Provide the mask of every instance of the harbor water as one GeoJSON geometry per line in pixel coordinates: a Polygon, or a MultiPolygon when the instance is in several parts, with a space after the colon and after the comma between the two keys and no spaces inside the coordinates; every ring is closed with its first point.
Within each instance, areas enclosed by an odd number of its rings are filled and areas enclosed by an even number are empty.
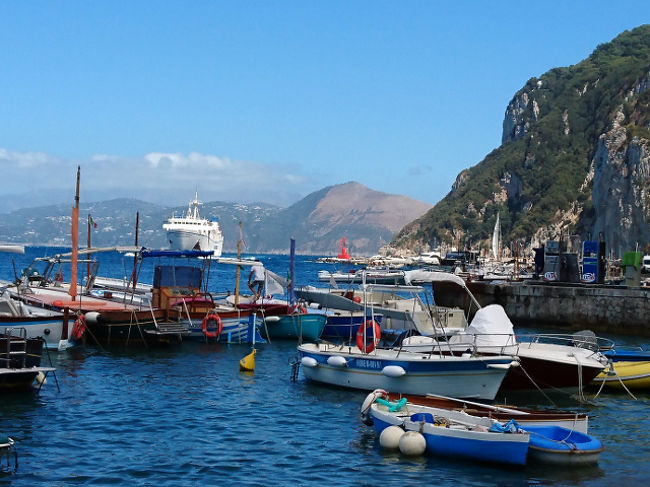
{"type": "MultiPolygon", "coordinates": [[[[297,344],[287,341],[258,344],[254,373],[239,372],[238,361],[250,351],[250,345],[187,342],[170,348],[137,350],[120,348],[103,350],[91,347],[48,353],[56,370],[38,394],[6,394],[0,398],[0,432],[16,439],[19,469],[0,474],[0,486],[137,485],[176,486],[213,485],[340,485],[451,486],[528,485],[625,486],[646,485],[650,472],[649,393],[638,394],[635,401],[625,393],[604,392],[587,403],[579,403],[575,397],[553,397],[559,407],[590,412],[589,431],[606,445],[598,466],[565,468],[531,465],[524,468],[510,468],[436,457],[409,458],[380,450],[374,430],[359,421],[359,407],[367,393],[307,383],[301,374],[292,382],[290,364],[295,358],[297,344]]],[[[50,254],[62,249],[29,248],[26,255],[2,258],[0,278],[11,279],[36,256],[50,254]]],[[[306,257],[297,257],[297,284],[317,284],[317,271],[326,267],[306,257]]],[[[118,255],[101,256],[100,275],[121,278],[131,270],[118,255]]],[[[234,268],[219,270],[212,266],[210,288],[219,293],[234,287],[234,268]]],[[[524,406],[549,407],[543,396],[526,394],[499,398],[524,406]]],[[[281,275],[286,275],[288,256],[259,256],[268,268],[281,275]]],[[[636,338],[608,336],[623,345],[647,345],[636,338]]],[[[151,282],[151,273],[143,269],[141,280],[151,282]]]]}

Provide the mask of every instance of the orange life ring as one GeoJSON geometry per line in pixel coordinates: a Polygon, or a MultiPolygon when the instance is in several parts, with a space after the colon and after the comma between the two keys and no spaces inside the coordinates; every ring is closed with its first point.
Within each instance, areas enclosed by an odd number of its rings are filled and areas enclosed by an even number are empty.
{"type": "Polygon", "coordinates": [[[381,337],[381,330],[379,325],[373,320],[368,319],[365,323],[359,326],[356,335],[356,342],[357,346],[361,351],[363,353],[369,353],[374,350],[376,346],[379,342],[381,337]],[[370,344],[364,343],[364,331],[371,327],[374,331],[369,332],[365,331],[366,338],[375,336],[370,344]]]}
{"type": "Polygon", "coordinates": [[[215,313],[210,313],[204,317],[201,324],[203,333],[205,337],[212,338],[218,337],[221,332],[223,327],[221,318],[215,313]],[[213,320],[216,324],[216,331],[208,331],[208,323],[213,320]]]}
{"type": "Polygon", "coordinates": [[[86,328],[86,322],[85,315],[80,314],[74,324],[72,332],[72,337],[76,340],[81,340],[85,332],[86,328]]]}

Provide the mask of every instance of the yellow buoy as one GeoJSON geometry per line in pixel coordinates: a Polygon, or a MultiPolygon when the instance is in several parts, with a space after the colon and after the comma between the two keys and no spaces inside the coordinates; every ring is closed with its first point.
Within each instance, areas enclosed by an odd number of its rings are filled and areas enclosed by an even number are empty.
{"type": "Polygon", "coordinates": [[[242,358],[239,363],[240,365],[240,370],[245,371],[254,371],[255,367],[255,359],[256,349],[252,349],[251,353],[242,358]]]}

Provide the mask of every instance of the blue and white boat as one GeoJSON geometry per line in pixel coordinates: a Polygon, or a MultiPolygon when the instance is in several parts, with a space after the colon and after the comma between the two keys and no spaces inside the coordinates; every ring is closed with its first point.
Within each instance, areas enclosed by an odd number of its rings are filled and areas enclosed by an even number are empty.
{"type": "MultiPolygon", "coordinates": [[[[520,424],[512,420],[502,423],[490,417],[471,415],[462,410],[452,410],[410,403],[404,398],[396,402],[386,402],[387,393],[382,390],[376,390],[366,398],[361,408],[362,416],[369,415],[378,434],[390,426],[398,426],[407,431],[418,431],[425,437],[427,453],[482,461],[523,465],[533,462],[570,466],[596,464],[604,448],[598,439],[584,432],[552,424],[520,424]]],[[[518,416],[518,420],[526,418],[518,416]]]]}
{"type": "Polygon", "coordinates": [[[342,345],[327,343],[308,343],[297,346],[305,379],[337,386],[366,390],[383,389],[406,394],[424,395],[431,393],[455,397],[494,400],[507,371],[518,362],[511,356],[496,356],[484,357],[435,355],[424,353],[402,351],[397,349],[376,349],[372,346],[342,345]]]}
{"type": "Polygon", "coordinates": [[[422,434],[426,442],[426,454],[431,455],[482,461],[492,463],[502,463],[522,466],[526,464],[529,447],[530,435],[517,430],[491,431],[492,419],[473,417],[461,411],[451,411],[406,403],[405,398],[399,403],[390,403],[382,399],[378,399],[368,407],[378,436],[389,426],[398,426],[407,431],[415,431],[422,434]]]}

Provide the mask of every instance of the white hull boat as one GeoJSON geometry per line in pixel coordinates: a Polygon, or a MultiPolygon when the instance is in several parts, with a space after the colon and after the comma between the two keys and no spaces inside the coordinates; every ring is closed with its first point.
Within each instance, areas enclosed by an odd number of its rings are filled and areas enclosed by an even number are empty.
{"type": "Polygon", "coordinates": [[[187,212],[184,216],[179,217],[173,216],[163,225],[163,229],[167,231],[167,237],[170,244],[170,248],[176,250],[193,250],[214,251],[213,257],[220,257],[223,249],[223,235],[217,220],[212,221],[199,217],[198,206],[201,204],[198,199],[198,195],[196,193],[194,200],[190,201],[187,212]]]}
{"type": "Polygon", "coordinates": [[[493,400],[508,370],[518,363],[509,356],[477,357],[461,357],[425,354],[388,349],[375,349],[366,353],[356,346],[336,345],[325,343],[309,343],[298,346],[304,375],[309,380],[339,386],[365,390],[384,389],[402,393],[424,395],[431,393],[466,398],[493,400]]]}

